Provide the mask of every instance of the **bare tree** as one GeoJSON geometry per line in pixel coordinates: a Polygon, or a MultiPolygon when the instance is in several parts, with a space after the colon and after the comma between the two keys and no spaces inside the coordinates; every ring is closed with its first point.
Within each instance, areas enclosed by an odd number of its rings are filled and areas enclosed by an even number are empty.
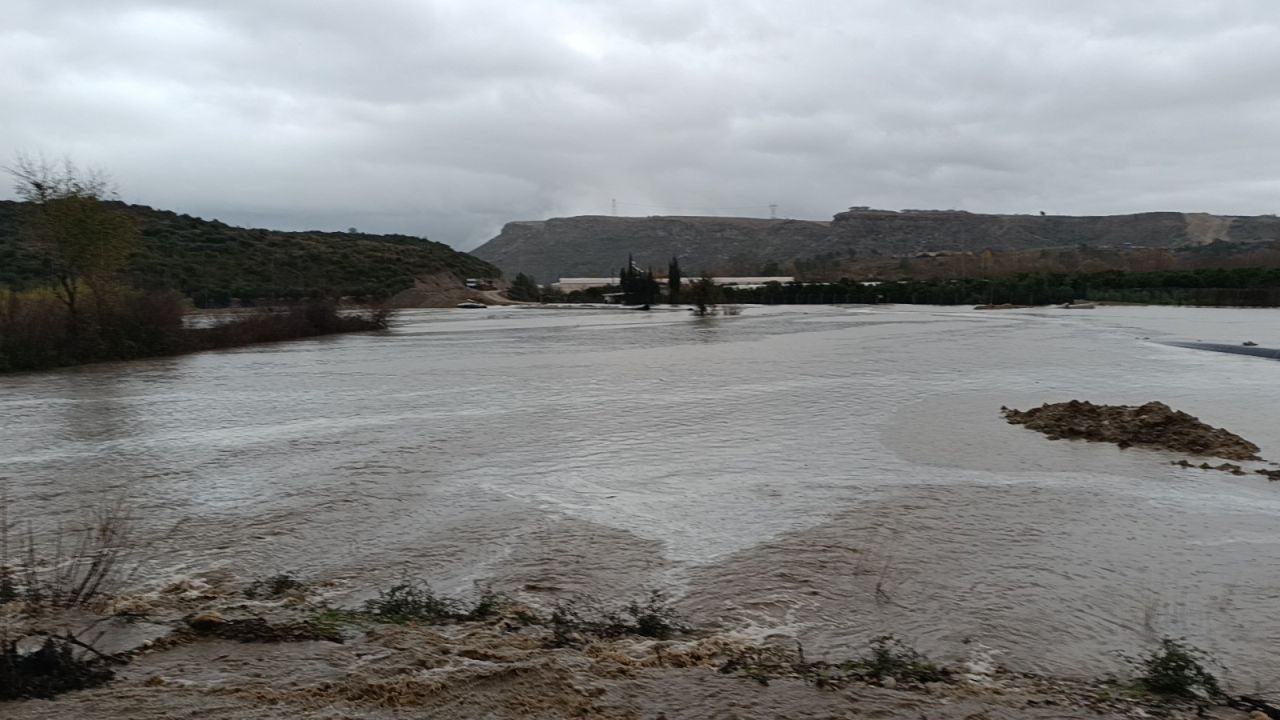
{"type": "Polygon", "coordinates": [[[72,197],[83,197],[101,200],[114,198],[115,194],[105,173],[96,169],[82,170],[66,157],[59,164],[42,156],[34,157],[24,154],[18,154],[13,165],[4,169],[14,178],[14,190],[20,199],[37,204],[43,204],[56,199],[72,197]]]}
{"type": "Polygon", "coordinates": [[[99,303],[108,288],[108,283],[138,244],[140,234],[135,220],[125,212],[106,203],[115,196],[106,174],[96,170],[83,171],[69,160],[54,164],[46,159],[20,155],[11,167],[5,168],[15,179],[14,189],[18,196],[29,203],[23,225],[24,237],[31,247],[49,263],[54,292],[67,308],[73,335],[81,322],[80,294],[83,286],[88,288],[99,303]]]}

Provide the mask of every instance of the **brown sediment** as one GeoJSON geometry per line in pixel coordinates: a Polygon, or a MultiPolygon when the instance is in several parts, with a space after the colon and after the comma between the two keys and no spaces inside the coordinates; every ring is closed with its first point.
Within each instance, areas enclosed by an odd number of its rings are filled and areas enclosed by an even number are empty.
{"type": "Polygon", "coordinates": [[[1140,406],[1118,406],[1098,405],[1085,401],[1072,400],[1068,402],[1048,404],[1025,411],[1002,407],[1003,414],[1011,424],[1020,424],[1047,435],[1052,440],[1064,438],[1113,443],[1122,448],[1141,446],[1240,461],[1260,460],[1258,446],[1227,430],[1210,426],[1190,414],[1174,410],[1161,402],[1150,402],[1140,406]]]}
{"type": "MultiPolygon", "coordinates": [[[[840,665],[807,661],[794,642],[763,643],[732,632],[694,634],[666,641],[634,636],[588,639],[581,646],[552,648],[547,627],[519,622],[510,613],[502,619],[437,626],[378,624],[341,645],[329,643],[246,645],[216,638],[173,646],[138,656],[114,684],[63,696],[57,703],[17,703],[3,706],[4,717],[16,720],[62,717],[127,718],[212,717],[240,719],[287,716],[301,718],[505,717],[552,718],[777,718],[877,717],[890,720],[990,718],[994,720],[1069,718],[1196,718],[1201,704],[1128,695],[1103,682],[1075,681],[962,664],[943,682],[915,682],[887,677],[875,682],[823,682],[840,665]]],[[[1242,720],[1246,713],[1213,708],[1211,715],[1242,720]]],[[[225,626],[207,618],[200,625],[225,626]]]]}

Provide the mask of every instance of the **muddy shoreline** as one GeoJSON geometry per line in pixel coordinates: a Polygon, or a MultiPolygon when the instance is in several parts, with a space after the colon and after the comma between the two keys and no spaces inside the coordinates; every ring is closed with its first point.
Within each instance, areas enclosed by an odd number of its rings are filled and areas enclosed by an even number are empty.
{"type": "Polygon", "coordinates": [[[935,663],[894,638],[860,659],[808,657],[796,639],[776,634],[764,637],[730,629],[684,627],[670,615],[654,620],[642,606],[602,616],[623,624],[612,626],[582,620],[584,613],[542,610],[506,600],[483,617],[385,615],[370,610],[338,609],[319,599],[324,588],[291,583],[267,599],[218,574],[156,591],[100,598],[93,610],[36,613],[16,602],[3,606],[5,627],[33,644],[42,631],[75,632],[99,645],[115,676],[101,685],[46,698],[0,702],[5,718],[152,718],[185,717],[254,718],[286,715],[305,718],[494,717],[708,718],[851,717],[1033,718],[1251,717],[1205,697],[1156,695],[1116,676],[1076,679],[1010,671],[996,662],[991,649],[975,641],[963,656],[935,663]]]}

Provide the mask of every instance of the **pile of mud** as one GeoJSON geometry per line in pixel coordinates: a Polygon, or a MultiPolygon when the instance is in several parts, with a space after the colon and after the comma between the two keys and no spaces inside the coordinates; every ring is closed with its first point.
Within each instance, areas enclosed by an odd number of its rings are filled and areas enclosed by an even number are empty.
{"type": "Polygon", "coordinates": [[[1009,423],[1022,425],[1045,434],[1052,440],[1064,438],[1113,443],[1122,448],[1142,446],[1239,461],[1260,460],[1258,446],[1227,430],[1210,426],[1190,414],[1174,410],[1161,402],[1152,402],[1139,406],[1118,406],[1096,405],[1086,401],[1073,400],[1065,403],[1055,403],[1024,411],[1008,408],[1001,409],[1009,423]]]}

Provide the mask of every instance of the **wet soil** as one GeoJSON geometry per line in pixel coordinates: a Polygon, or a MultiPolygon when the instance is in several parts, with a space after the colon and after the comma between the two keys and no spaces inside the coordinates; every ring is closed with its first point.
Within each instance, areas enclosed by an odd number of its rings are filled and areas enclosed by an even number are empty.
{"type": "MultiPolygon", "coordinates": [[[[67,717],[130,718],[251,718],[289,716],[303,718],[499,717],[692,718],[857,717],[904,718],[1070,718],[1215,717],[1245,720],[1245,712],[1133,694],[1107,681],[1086,682],[1005,671],[989,662],[980,646],[941,683],[881,678],[877,682],[822,683],[811,669],[832,665],[804,660],[803,650],[788,639],[760,640],[733,632],[709,631],[662,641],[639,637],[597,638],[569,647],[551,647],[548,628],[521,620],[528,610],[517,609],[492,621],[455,623],[439,626],[383,624],[345,628],[347,641],[251,644],[204,635],[192,641],[160,644],[138,654],[111,685],[64,695],[56,700],[0,703],[4,717],[14,719],[67,717]]],[[[224,628],[230,623],[201,620],[195,626],[224,628]]],[[[278,626],[288,623],[275,618],[266,624],[278,626]]]]}

